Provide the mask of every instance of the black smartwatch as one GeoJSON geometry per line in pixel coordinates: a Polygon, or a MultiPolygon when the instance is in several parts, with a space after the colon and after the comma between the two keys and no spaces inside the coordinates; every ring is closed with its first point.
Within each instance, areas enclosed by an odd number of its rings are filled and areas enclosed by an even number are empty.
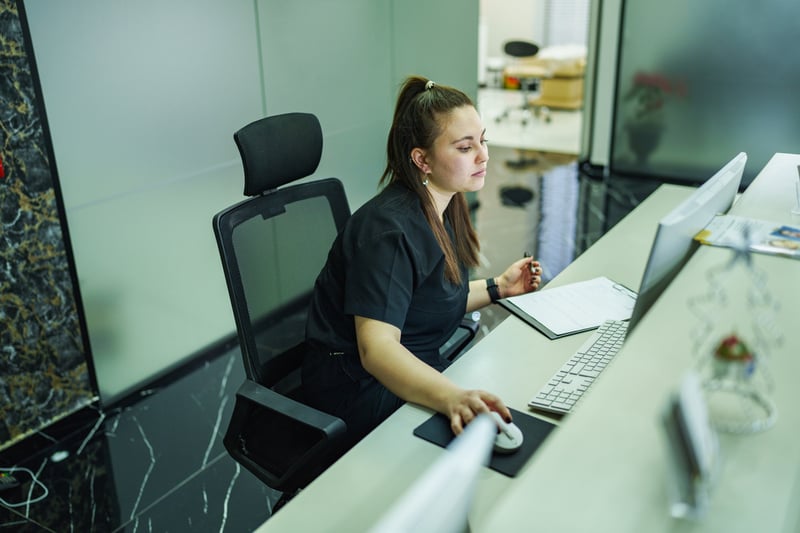
{"type": "Polygon", "coordinates": [[[498,287],[494,278],[486,278],[486,287],[490,297],[491,303],[495,303],[501,298],[498,287]]]}

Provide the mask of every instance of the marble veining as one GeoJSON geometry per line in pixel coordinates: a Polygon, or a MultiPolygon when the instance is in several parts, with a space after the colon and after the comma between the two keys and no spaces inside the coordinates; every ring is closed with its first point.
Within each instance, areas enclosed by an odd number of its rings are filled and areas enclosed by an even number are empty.
{"type": "Polygon", "coordinates": [[[26,51],[17,3],[10,0],[0,0],[0,96],[4,105],[0,107],[2,154],[5,176],[0,181],[0,347],[0,450],[20,440],[50,423],[91,403],[95,398],[79,321],[78,311],[54,184],[55,174],[48,157],[47,143],[37,102],[30,62],[26,51]]]}
{"type": "Polygon", "coordinates": [[[19,492],[0,495],[0,530],[31,531],[131,532],[162,531],[252,531],[267,519],[280,494],[267,487],[230,457],[221,442],[232,411],[232,398],[245,377],[238,348],[232,352],[203,363],[200,367],[173,382],[143,392],[135,403],[96,414],[96,418],[77,434],[52,446],[18,465],[29,470],[12,472],[22,483],[19,492]]]}

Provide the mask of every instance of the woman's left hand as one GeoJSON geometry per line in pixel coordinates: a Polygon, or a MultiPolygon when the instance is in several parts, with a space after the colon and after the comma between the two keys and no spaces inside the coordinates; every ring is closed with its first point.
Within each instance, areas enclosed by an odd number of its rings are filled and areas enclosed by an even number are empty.
{"type": "Polygon", "coordinates": [[[531,257],[526,257],[515,262],[502,274],[496,278],[501,297],[505,298],[508,297],[523,294],[537,290],[541,283],[541,277],[542,271],[540,263],[531,257]]]}

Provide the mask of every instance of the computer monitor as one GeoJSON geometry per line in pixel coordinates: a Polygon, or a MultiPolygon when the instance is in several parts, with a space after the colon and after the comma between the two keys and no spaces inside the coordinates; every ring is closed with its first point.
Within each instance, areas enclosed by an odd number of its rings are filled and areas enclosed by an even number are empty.
{"type": "Polygon", "coordinates": [[[731,206],[739,189],[748,155],[742,151],[693,192],[690,197],[683,201],[660,220],[656,232],[642,279],[628,328],[629,334],[700,244],[694,238],[712,219],[717,214],[726,213],[731,206]]]}
{"type": "Polygon", "coordinates": [[[482,415],[471,421],[462,434],[453,440],[444,453],[401,497],[381,518],[369,532],[374,533],[397,533],[401,532],[416,533],[462,533],[469,530],[467,518],[480,471],[488,463],[497,432],[497,426],[489,415],[482,415]]]}

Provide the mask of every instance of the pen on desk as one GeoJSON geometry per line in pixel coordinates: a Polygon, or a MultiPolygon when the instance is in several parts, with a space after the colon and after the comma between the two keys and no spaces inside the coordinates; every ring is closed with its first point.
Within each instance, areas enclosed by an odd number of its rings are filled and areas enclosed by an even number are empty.
{"type": "Polygon", "coordinates": [[[625,295],[629,297],[635,301],[637,298],[637,293],[628,288],[623,285],[617,283],[613,283],[612,288],[625,295]]]}

